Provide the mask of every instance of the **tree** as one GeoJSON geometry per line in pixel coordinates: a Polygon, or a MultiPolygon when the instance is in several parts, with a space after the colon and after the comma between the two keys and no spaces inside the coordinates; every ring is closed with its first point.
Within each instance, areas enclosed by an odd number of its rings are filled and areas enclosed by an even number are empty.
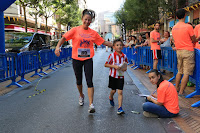
{"type": "Polygon", "coordinates": [[[27,32],[27,24],[26,11],[26,7],[28,7],[33,3],[37,3],[38,0],[18,0],[15,2],[18,6],[19,5],[23,8],[24,14],[24,20],[25,32],[27,32]]]}
{"type": "MultiPolygon", "coordinates": [[[[138,30],[138,29],[143,27],[144,24],[151,24],[158,20],[159,16],[158,10],[159,4],[159,0],[126,0],[121,10],[116,12],[115,15],[117,19],[118,20],[123,16],[123,20],[124,18],[126,23],[126,28],[129,30],[133,29],[138,30]]],[[[117,22],[120,22],[121,20],[120,21],[117,22]]]]}
{"type": "Polygon", "coordinates": [[[47,33],[47,28],[48,18],[53,16],[58,10],[59,9],[63,8],[66,4],[69,4],[73,1],[71,0],[40,0],[42,1],[41,4],[40,8],[41,12],[41,15],[44,16],[46,23],[45,29],[45,33],[47,33]]]}
{"type": "Polygon", "coordinates": [[[63,8],[58,10],[56,13],[56,15],[59,17],[55,20],[58,22],[63,25],[69,25],[69,23],[71,27],[77,26],[80,25],[81,19],[81,13],[79,9],[78,3],[79,2],[75,0],[69,4],[64,6],[63,8]],[[63,17],[60,17],[61,16],[63,17]]]}
{"type": "Polygon", "coordinates": [[[31,4],[30,6],[31,10],[29,12],[30,15],[33,16],[34,16],[35,22],[35,32],[39,31],[38,30],[37,24],[37,20],[38,16],[41,16],[41,12],[40,9],[42,8],[40,4],[40,1],[42,0],[40,0],[36,1],[36,2],[31,4]]]}
{"type": "Polygon", "coordinates": [[[164,14],[169,14],[175,16],[176,9],[185,7],[186,5],[186,1],[188,0],[126,0],[122,8],[118,11],[115,14],[118,23],[121,23],[122,18],[125,19],[127,29],[130,30],[132,29],[137,30],[143,27],[145,24],[150,25],[154,23],[160,19],[164,14]]]}

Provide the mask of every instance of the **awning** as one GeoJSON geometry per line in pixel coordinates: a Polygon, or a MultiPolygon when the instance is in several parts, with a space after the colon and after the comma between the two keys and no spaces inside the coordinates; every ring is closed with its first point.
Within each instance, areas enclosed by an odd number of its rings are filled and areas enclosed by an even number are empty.
{"type": "MultiPolygon", "coordinates": [[[[25,28],[14,24],[5,24],[5,31],[12,31],[25,32],[25,28]]],[[[45,33],[45,31],[41,30],[38,29],[38,33],[42,33],[52,35],[52,33],[50,32],[45,33]]],[[[32,28],[27,28],[27,32],[34,32],[36,31],[32,28]]]]}

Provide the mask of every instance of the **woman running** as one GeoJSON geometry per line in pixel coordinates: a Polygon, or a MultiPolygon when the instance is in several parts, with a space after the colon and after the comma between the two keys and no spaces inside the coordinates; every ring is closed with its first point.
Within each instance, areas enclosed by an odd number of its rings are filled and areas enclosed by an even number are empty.
{"type": "Polygon", "coordinates": [[[60,48],[62,44],[66,41],[72,39],[72,60],[74,72],[76,77],[76,81],[77,87],[79,91],[80,96],[79,97],[79,102],[80,106],[83,106],[84,102],[84,95],[82,91],[83,86],[82,85],[82,74],[83,68],[84,66],[84,70],[87,84],[88,88],[89,105],[89,109],[88,112],[90,113],[94,113],[95,109],[93,103],[94,88],[93,83],[93,61],[92,57],[94,56],[94,50],[93,43],[97,43],[95,44],[100,45],[102,44],[106,46],[112,47],[112,43],[106,41],[102,38],[100,36],[97,32],[89,28],[89,25],[94,21],[95,17],[95,12],[91,10],[85,9],[82,13],[82,25],[73,28],[69,31],[65,33],[58,43],[56,47],[55,52],[56,56],[60,56],[61,49],[60,48]]]}

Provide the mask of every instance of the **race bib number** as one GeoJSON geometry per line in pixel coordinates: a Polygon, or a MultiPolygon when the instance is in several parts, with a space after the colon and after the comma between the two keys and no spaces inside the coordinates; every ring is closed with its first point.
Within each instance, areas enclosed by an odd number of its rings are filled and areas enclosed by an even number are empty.
{"type": "Polygon", "coordinates": [[[81,58],[90,57],[90,49],[85,49],[79,48],[78,51],[78,57],[83,57],[81,58]]]}

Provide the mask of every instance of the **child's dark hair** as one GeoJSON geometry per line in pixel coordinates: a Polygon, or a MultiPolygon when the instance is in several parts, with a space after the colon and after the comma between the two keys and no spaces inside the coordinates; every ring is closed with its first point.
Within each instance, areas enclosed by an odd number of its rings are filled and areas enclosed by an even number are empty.
{"type": "Polygon", "coordinates": [[[113,46],[117,43],[115,42],[120,42],[124,45],[122,40],[119,38],[117,40],[116,38],[113,42],[113,46]]]}
{"type": "Polygon", "coordinates": [[[85,17],[86,14],[91,16],[92,20],[92,23],[95,19],[95,12],[94,11],[89,9],[85,9],[84,11],[83,9],[82,15],[82,19],[84,15],[85,17]]]}
{"type": "Polygon", "coordinates": [[[176,11],[176,15],[178,19],[180,19],[184,18],[186,12],[185,9],[178,9],[180,10],[176,11]]]}
{"type": "Polygon", "coordinates": [[[157,88],[158,88],[161,82],[164,81],[164,80],[160,72],[156,69],[152,69],[149,73],[153,73],[154,72],[158,77],[160,74],[160,78],[157,83],[157,88]]]}

